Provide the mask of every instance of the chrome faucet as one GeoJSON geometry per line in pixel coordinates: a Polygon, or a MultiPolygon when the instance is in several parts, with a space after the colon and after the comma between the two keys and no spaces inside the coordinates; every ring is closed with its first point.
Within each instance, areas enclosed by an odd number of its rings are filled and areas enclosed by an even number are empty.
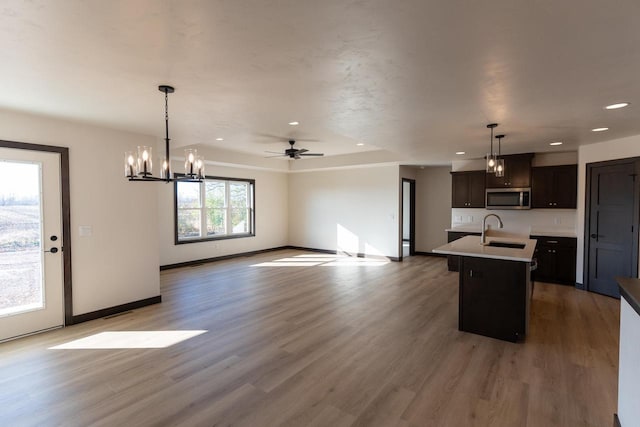
{"type": "Polygon", "coordinates": [[[499,228],[503,228],[503,224],[501,219],[498,215],[491,213],[492,214],[487,214],[483,219],[482,228],[481,241],[481,245],[486,245],[486,232],[487,228],[486,225],[486,221],[488,217],[492,216],[496,217],[499,223],[499,228]]]}

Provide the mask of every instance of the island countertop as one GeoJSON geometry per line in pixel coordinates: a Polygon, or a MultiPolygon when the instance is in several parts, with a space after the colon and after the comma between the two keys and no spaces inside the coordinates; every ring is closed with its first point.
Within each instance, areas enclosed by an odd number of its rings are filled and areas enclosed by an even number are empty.
{"type": "Polygon", "coordinates": [[[527,262],[531,262],[533,257],[537,241],[533,239],[520,238],[516,239],[510,238],[502,238],[487,236],[486,241],[489,242],[520,243],[525,245],[524,249],[519,249],[489,246],[480,244],[480,236],[469,235],[432,250],[435,253],[474,257],[498,259],[505,260],[527,262]]]}

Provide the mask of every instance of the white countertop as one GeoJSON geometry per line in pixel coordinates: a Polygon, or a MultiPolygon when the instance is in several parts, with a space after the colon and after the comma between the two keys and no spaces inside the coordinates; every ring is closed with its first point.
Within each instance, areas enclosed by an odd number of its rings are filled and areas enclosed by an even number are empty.
{"type": "Polygon", "coordinates": [[[487,242],[495,241],[513,243],[524,243],[526,248],[518,249],[487,246],[480,244],[480,236],[466,236],[437,248],[432,251],[435,253],[475,257],[498,259],[514,261],[531,262],[533,257],[537,241],[533,239],[523,238],[516,239],[512,238],[486,237],[487,242]]]}
{"type": "MultiPolygon", "coordinates": [[[[554,237],[562,237],[577,238],[576,234],[573,229],[545,227],[531,227],[528,234],[531,235],[554,237]]],[[[482,226],[479,224],[470,224],[468,225],[457,226],[444,230],[447,232],[458,232],[477,233],[481,233],[482,226]]],[[[492,228],[491,231],[499,231],[499,229],[492,228]]]]}

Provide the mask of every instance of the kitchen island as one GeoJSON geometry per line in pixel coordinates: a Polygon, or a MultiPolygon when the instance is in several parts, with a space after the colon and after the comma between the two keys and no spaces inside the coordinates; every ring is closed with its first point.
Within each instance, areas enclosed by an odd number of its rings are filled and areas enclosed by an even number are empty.
{"type": "Polygon", "coordinates": [[[432,250],[432,252],[460,256],[459,291],[459,330],[515,342],[523,339],[528,331],[532,286],[530,278],[531,265],[536,244],[536,240],[524,238],[520,239],[488,237],[486,245],[481,245],[481,236],[467,236],[432,250]]]}

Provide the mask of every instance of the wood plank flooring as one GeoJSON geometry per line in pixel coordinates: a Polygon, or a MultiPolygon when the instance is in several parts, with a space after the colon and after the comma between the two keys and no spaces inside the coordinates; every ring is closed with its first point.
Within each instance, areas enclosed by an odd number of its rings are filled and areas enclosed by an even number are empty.
{"type": "Polygon", "coordinates": [[[530,332],[525,343],[513,344],[457,331],[458,275],[446,270],[446,259],[416,256],[399,263],[336,261],[328,255],[286,250],[162,272],[162,303],[116,317],[101,319],[0,345],[0,426],[224,426],[610,426],[616,407],[619,319],[619,301],[559,285],[535,283],[530,332]],[[133,348],[54,350],[48,348],[105,331],[166,331],[171,330],[207,330],[202,334],[165,348],[133,348]]]}

